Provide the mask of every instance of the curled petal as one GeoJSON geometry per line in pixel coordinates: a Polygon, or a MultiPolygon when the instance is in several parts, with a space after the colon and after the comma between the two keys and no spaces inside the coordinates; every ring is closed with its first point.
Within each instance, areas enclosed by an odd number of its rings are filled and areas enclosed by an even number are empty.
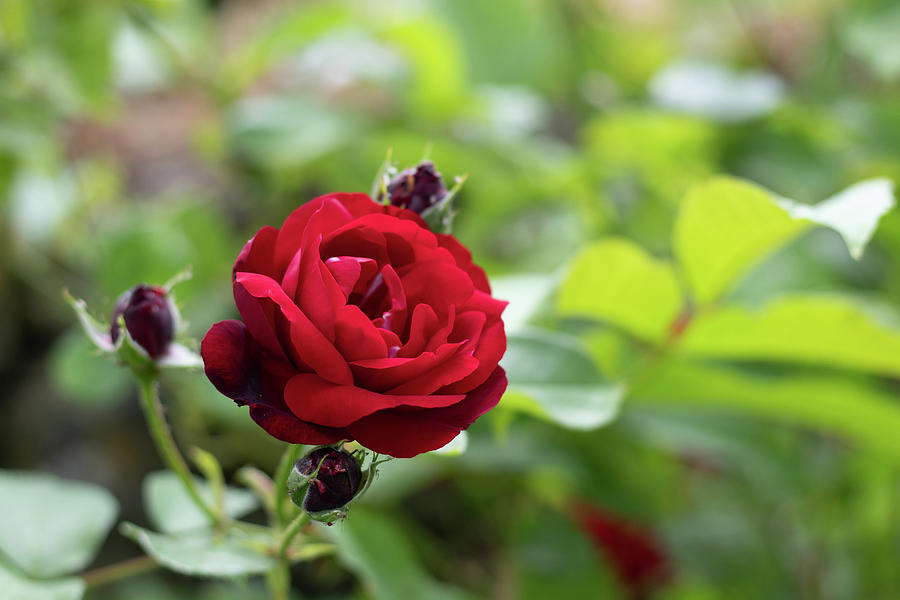
{"type": "Polygon", "coordinates": [[[296,417],[302,420],[316,423],[330,427],[344,427],[377,411],[400,406],[412,406],[424,408],[435,408],[444,407],[462,401],[466,395],[394,395],[382,394],[351,385],[335,385],[313,374],[299,374],[290,379],[285,388],[285,402],[296,417]]]}
{"type": "MultiPolygon", "coordinates": [[[[291,345],[303,362],[324,378],[337,383],[352,383],[352,375],[346,362],[334,346],[285,293],[277,282],[266,276],[247,273],[237,273],[235,286],[245,291],[247,295],[261,305],[273,303],[289,324],[289,333],[291,345]]],[[[245,300],[243,304],[237,304],[246,323],[245,311],[252,315],[252,303],[245,300]]],[[[250,331],[256,338],[254,324],[247,322],[250,331]]],[[[263,312],[269,307],[258,309],[263,312]]]]}

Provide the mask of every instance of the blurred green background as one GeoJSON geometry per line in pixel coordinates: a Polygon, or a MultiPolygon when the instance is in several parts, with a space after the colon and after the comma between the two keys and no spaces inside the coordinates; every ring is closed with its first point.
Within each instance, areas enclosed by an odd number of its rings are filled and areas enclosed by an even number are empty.
{"type": "MultiPolygon", "coordinates": [[[[64,286],[103,315],[121,291],[139,282],[161,283],[190,263],[195,276],[176,290],[189,335],[199,340],[212,322],[235,315],[228,276],[241,244],[263,224],[277,225],[298,204],[329,191],[368,191],[388,148],[401,168],[429,155],[447,179],[467,173],[454,230],[516,306],[530,298],[544,333],[523,334],[512,360],[522,366],[538,352],[574,352],[572,382],[586,373],[628,385],[622,405],[612,385],[597,406],[555,409],[517,392],[471,429],[465,454],[390,462],[344,533],[376,548],[372,564],[323,558],[295,568],[295,586],[307,597],[473,597],[890,599],[900,597],[900,403],[900,215],[887,213],[862,259],[854,262],[838,234],[818,228],[784,240],[724,296],[728,306],[758,308],[777,297],[801,298],[777,346],[740,350],[713,329],[684,356],[661,350],[625,317],[567,314],[553,290],[583,247],[614,236],[660,260],[673,258],[672,230],[686,192],[716,173],[741,177],[801,203],[819,202],[863,178],[900,178],[900,7],[889,0],[369,0],[334,2],[267,0],[0,0],[0,467],[43,471],[103,485],[119,498],[122,519],[146,523],[140,489],[145,473],[159,468],[127,372],[93,353],[60,295],[64,286]],[[639,591],[617,575],[611,550],[578,524],[576,505],[589,504],[653,538],[664,556],[665,572],[639,591]],[[835,311],[814,312],[810,294],[836,302],[835,311]]],[[[167,377],[162,392],[178,439],[214,452],[230,474],[246,463],[272,471],[282,448],[196,372],[167,377]]],[[[260,582],[211,583],[160,572],[87,592],[87,599],[263,598],[260,582]]],[[[607,275],[642,267],[618,264],[613,258],[586,263],[599,298],[608,291],[607,275]]],[[[138,547],[114,531],[93,566],[139,555],[138,547]]]]}

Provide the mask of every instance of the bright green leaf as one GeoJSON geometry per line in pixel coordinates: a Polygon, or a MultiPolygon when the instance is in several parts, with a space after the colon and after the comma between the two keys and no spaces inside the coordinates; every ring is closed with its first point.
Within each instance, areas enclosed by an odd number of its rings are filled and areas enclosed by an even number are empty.
{"type": "Polygon", "coordinates": [[[684,362],[670,362],[653,371],[641,386],[633,391],[634,401],[667,405],[706,406],[760,416],[816,428],[846,436],[860,444],[900,461],[900,406],[894,397],[864,383],[838,377],[795,375],[784,377],[753,376],[733,370],[684,362]]]}
{"type": "Polygon", "coordinates": [[[843,237],[853,258],[859,259],[876,229],[879,219],[895,206],[892,181],[885,179],[873,179],[857,183],[817,205],[811,206],[785,200],[779,203],[795,218],[808,220],[835,230],[843,237]]]}
{"type": "Polygon", "coordinates": [[[784,296],[757,310],[735,307],[724,308],[698,318],[688,329],[681,341],[679,351],[698,356],[751,360],[784,361],[857,370],[887,375],[900,375],[900,331],[881,324],[850,300],[835,296],[784,296]]]}
{"type": "Polygon", "coordinates": [[[632,242],[619,239],[608,239],[590,245],[577,255],[566,278],[559,291],[558,308],[563,315],[591,317],[609,322],[644,340],[660,344],[667,336],[670,325],[679,313],[682,303],[681,293],[672,268],[668,264],[654,258],[632,242]]]}
{"type": "Polygon", "coordinates": [[[852,256],[858,260],[874,232],[880,218],[894,206],[893,184],[887,179],[874,179],[858,183],[816,205],[806,205],[776,197],[762,188],[747,182],[720,176],[693,188],[688,193],[681,207],[674,229],[674,250],[696,299],[702,303],[714,301],[751,268],[773,252],[815,224],[826,226],[835,230],[843,237],[852,256]]]}
{"type": "MultiPolygon", "coordinates": [[[[209,519],[194,503],[185,490],[181,481],[176,474],[170,471],[156,471],[146,476],[143,485],[143,496],[145,508],[153,525],[162,532],[169,533],[207,527],[211,525],[209,519]]],[[[232,487],[225,487],[225,511],[230,517],[238,518],[258,508],[258,499],[251,491],[232,487]]],[[[197,478],[197,485],[200,495],[209,503],[213,503],[213,494],[206,483],[197,478]]]]}
{"type": "Polygon", "coordinates": [[[118,503],[108,491],[92,485],[63,479],[48,474],[0,470],[0,496],[3,500],[0,512],[0,550],[28,574],[37,577],[55,577],[78,571],[90,563],[113,524],[118,512],[118,503]]]}
{"type": "Polygon", "coordinates": [[[735,179],[719,177],[691,188],[681,206],[674,228],[674,251],[679,260],[688,284],[699,302],[706,303],[715,300],[740,276],[776,249],[810,226],[807,222],[794,219],[773,202],[771,195],[763,188],[735,179]]]}
{"type": "Polygon", "coordinates": [[[234,577],[264,573],[273,567],[276,561],[265,554],[274,543],[272,538],[264,534],[249,534],[233,528],[223,534],[204,529],[172,534],[158,534],[126,522],[121,525],[122,534],[138,543],[144,551],[160,564],[168,569],[187,575],[217,577],[234,577]]]}
{"type": "Polygon", "coordinates": [[[392,520],[363,506],[355,506],[350,517],[337,526],[321,529],[337,544],[337,556],[349,569],[358,574],[376,599],[383,600],[412,600],[422,598],[441,600],[470,598],[465,592],[433,580],[424,570],[416,553],[402,532],[392,520]]]}
{"type": "Polygon", "coordinates": [[[572,337],[538,330],[529,330],[508,337],[507,351],[502,362],[509,380],[509,390],[501,402],[501,407],[543,418],[572,429],[593,429],[609,422],[616,416],[623,393],[622,386],[604,381],[591,359],[572,337]]]}
{"type": "Polygon", "coordinates": [[[0,563],[0,589],[5,600],[79,600],[84,596],[85,584],[83,580],[74,577],[48,581],[35,581],[21,577],[0,563]]]}

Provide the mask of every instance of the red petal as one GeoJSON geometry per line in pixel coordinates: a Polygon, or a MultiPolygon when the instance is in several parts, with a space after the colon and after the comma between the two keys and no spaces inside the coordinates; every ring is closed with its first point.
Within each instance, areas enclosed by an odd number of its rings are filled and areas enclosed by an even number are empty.
{"type": "Polygon", "coordinates": [[[297,444],[331,444],[350,437],[349,433],[342,429],[323,427],[302,421],[289,412],[281,410],[265,404],[255,404],[250,406],[250,415],[252,419],[272,436],[285,442],[297,444]]]}
{"type": "Polygon", "coordinates": [[[443,345],[434,352],[426,352],[412,358],[380,358],[352,361],[350,366],[357,383],[365,388],[380,391],[386,391],[401,385],[421,375],[442,364],[454,355],[462,344],[457,343],[443,345]]]}
{"type": "Polygon", "coordinates": [[[298,374],[288,381],[285,390],[285,402],[290,409],[299,419],[331,427],[344,427],[377,411],[400,406],[411,406],[431,408],[448,406],[464,399],[465,395],[433,395],[417,396],[391,395],[381,394],[351,385],[336,385],[312,374],[298,374]]]}
{"type": "Polygon", "coordinates": [[[442,393],[462,393],[476,386],[480,385],[493,373],[504,353],[507,345],[504,327],[502,321],[497,321],[483,329],[477,348],[474,353],[474,357],[479,360],[480,365],[475,371],[463,379],[442,389],[442,393]]]}
{"type": "Polygon", "coordinates": [[[413,357],[422,353],[429,338],[436,329],[438,325],[438,318],[433,309],[429,306],[425,304],[417,304],[414,309],[411,321],[409,336],[407,341],[397,354],[398,357],[413,357]]]}
{"type": "Polygon", "coordinates": [[[247,332],[244,324],[236,320],[225,320],[213,325],[202,340],[201,351],[206,375],[220,393],[243,404],[259,401],[262,396],[260,382],[251,380],[253,365],[247,350],[247,332]]]}
{"type": "MultiPolygon", "coordinates": [[[[256,304],[260,305],[268,301],[273,302],[289,324],[289,334],[292,350],[297,353],[301,360],[323,377],[336,383],[352,383],[352,375],[346,362],[334,346],[285,293],[277,282],[266,276],[248,273],[237,273],[235,285],[257,300],[256,304]]],[[[254,326],[244,318],[249,330],[255,336],[254,326]]],[[[243,318],[246,307],[240,313],[243,318]]]]}
{"type": "Polygon", "coordinates": [[[278,234],[278,230],[272,227],[267,226],[262,228],[244,245],[235,262],[233,269],[233,274],[239,271],[252,272],[275,276],[274,259],[275,244],[278,234]]]}
{"type": "Polygon", "coordinates": [[[471,252],[451,235],[445,234],[436,234],[440,246],[450,251],[454,258],[458,267],[467,272],[474,284],[476,289],[491,294],[491,289],[487,277],[483,269],[473,263],[471,252]]]}
{"type": "Polygon", "coordinates": [[[400,273],[408,304],[413,306],[422,303],[430,305],[439,316],[447,314],[447,307],[452,304],[459,305],[464,303],[473,295],[474,287],[472,281],[466,273],[448,262],[438,261],[431,261],[422,263],[416,263],[400,273]]]}
{"type": "Polygon", "coordinates": [[[352,437],[365,447],[376,452],[399,458],[408,458],[443,447],[459,434],[462,429],[444,423],[423,418],[417,414],[410,414],[390,412],[379,412],[359,420],[346,428],[352,437]]]}
{"type": "Polygon", "coordinates": [[[388,356],[388,347],[378,330],[369,319],[357,306],[347,305],[338,310],[335,326],[335,345],[343,357],[348,361],[384,357],[388,356]]]}
{"type": "Polygon", "coordinates": [[[474,372],[479,366],[479,361],[470,354],[457,353],[448,359],[425,372],[390,390],[389,393],[396,394],[431,394],[448,385],[457,382],[474,372]]]}

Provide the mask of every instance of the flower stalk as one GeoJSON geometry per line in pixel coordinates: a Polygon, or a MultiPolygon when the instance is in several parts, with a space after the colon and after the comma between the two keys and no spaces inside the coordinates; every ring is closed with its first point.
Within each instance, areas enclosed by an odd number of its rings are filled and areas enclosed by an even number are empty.
{"type": "Polygon", "coordinates": [[[172,470],[178,476],[189,496],[198,507],[213,523],[218,524],[220,518],[216,513],[203,499],[200,495],[195,481],[186,462],[178,449],[165,418],[164,410],[158,395],[158,383],[154,377],[143,374],[138,377],[141,400],[141,406],[152,438],[159,454],[168,468],[172,470]]]}

